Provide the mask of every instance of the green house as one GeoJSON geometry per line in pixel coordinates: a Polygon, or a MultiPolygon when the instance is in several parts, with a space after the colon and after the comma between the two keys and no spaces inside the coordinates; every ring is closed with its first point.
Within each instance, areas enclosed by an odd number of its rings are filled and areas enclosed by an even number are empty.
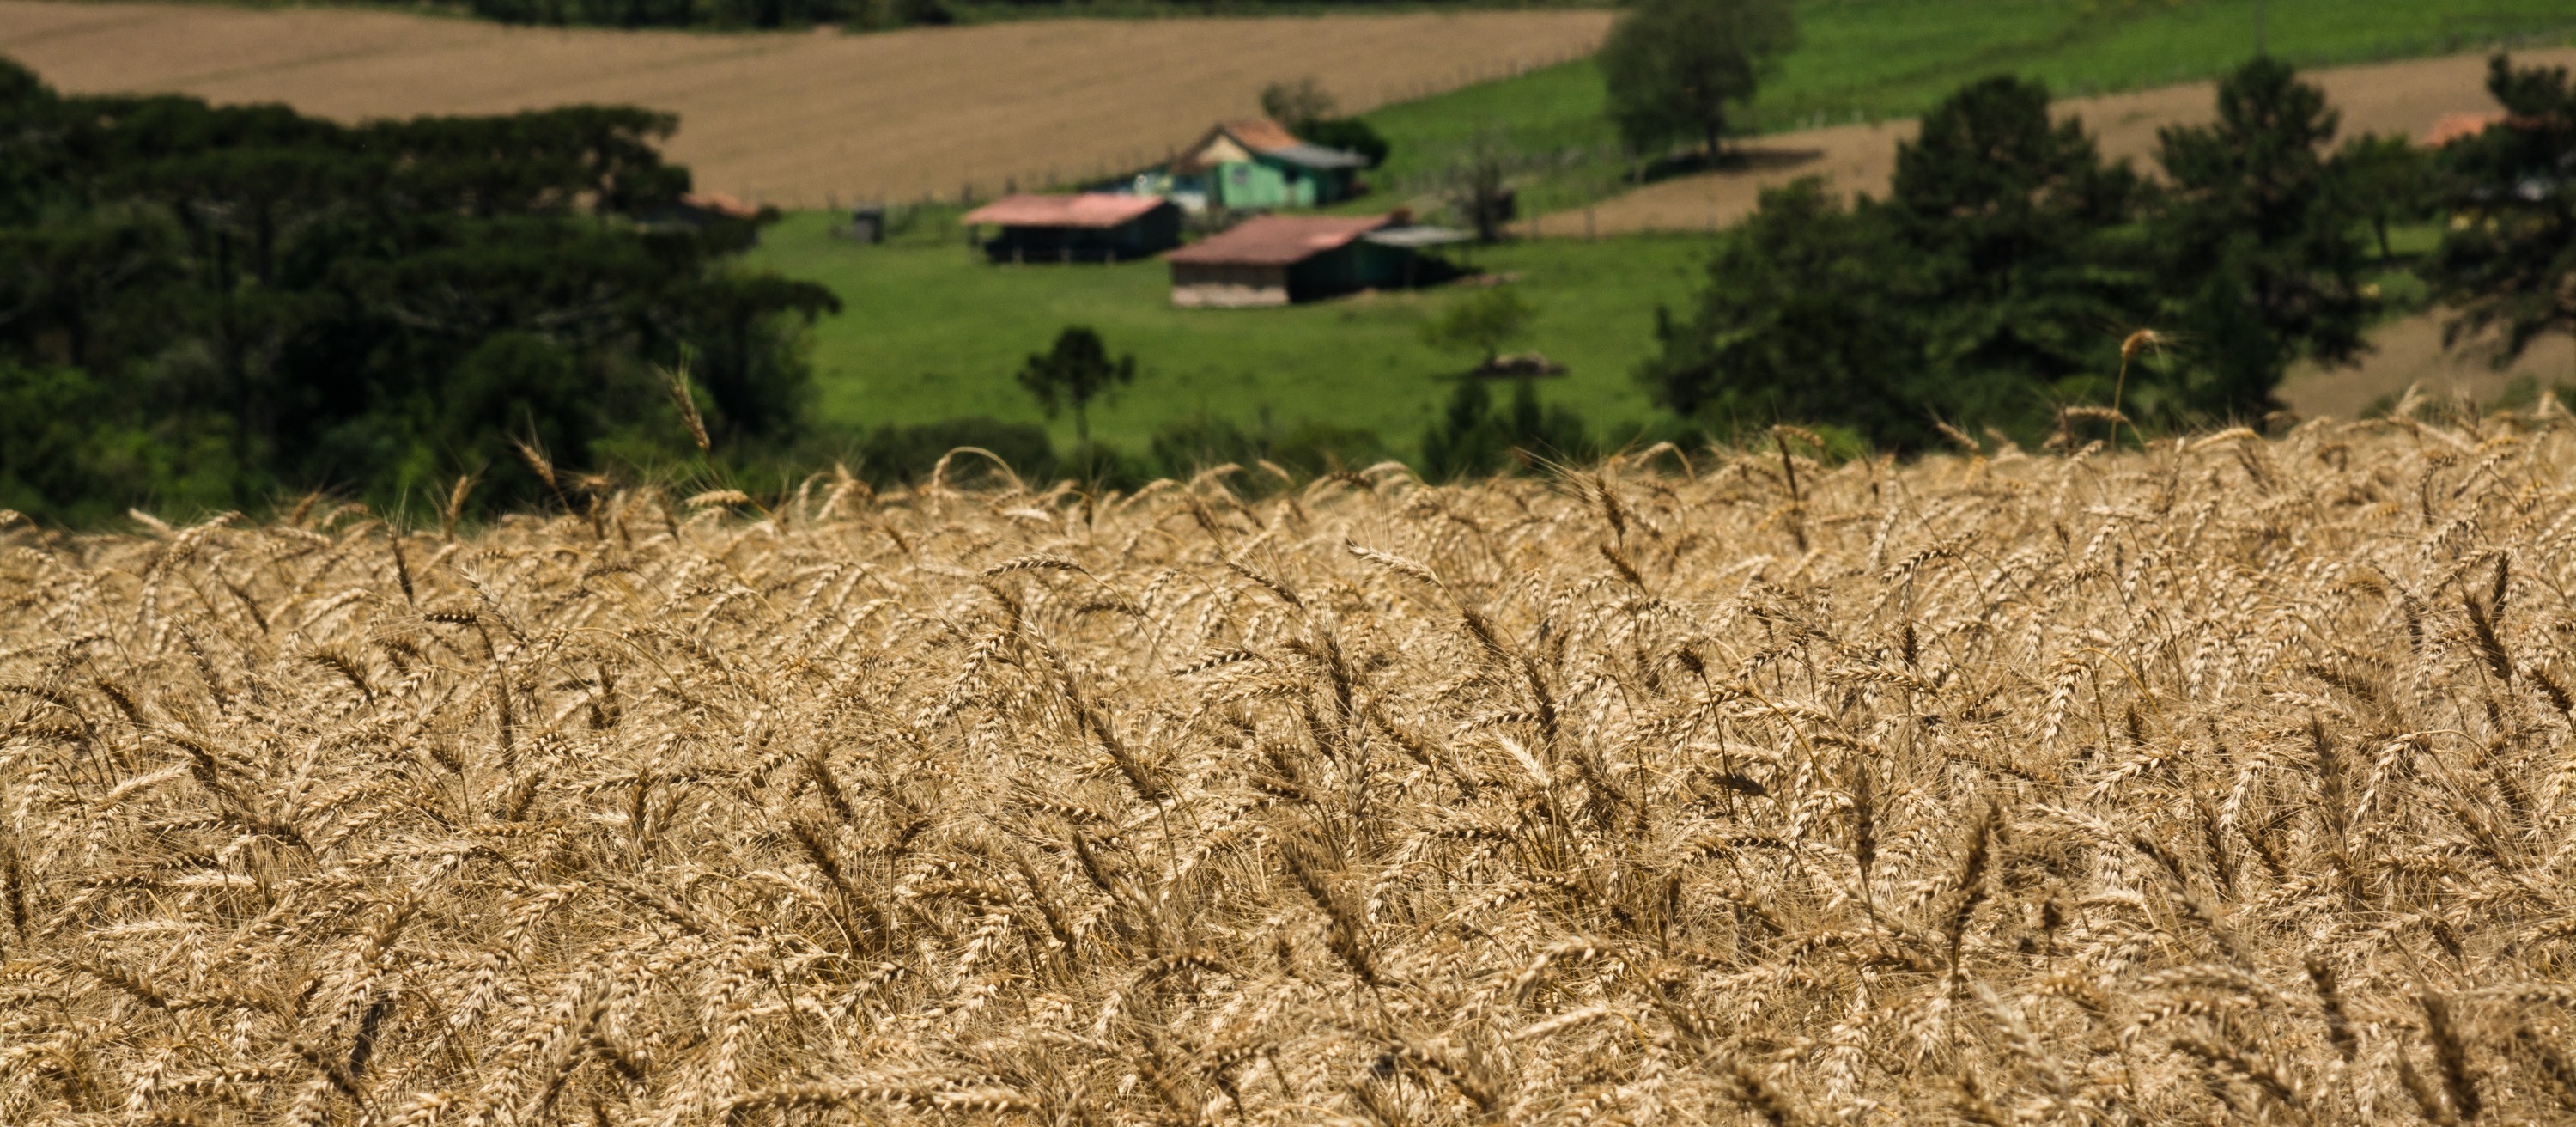
{"type": "Polygon", "coordinates": [[[1356,172],[1368,163],[1361,155],[1301,141],[1276,121],[1263,118],[1220,124],[1187,150],[1171,167],[1173,197],[1218,209],[1265,209],[1319,207],[1349,199],[1354,193],[1356,172]]]}

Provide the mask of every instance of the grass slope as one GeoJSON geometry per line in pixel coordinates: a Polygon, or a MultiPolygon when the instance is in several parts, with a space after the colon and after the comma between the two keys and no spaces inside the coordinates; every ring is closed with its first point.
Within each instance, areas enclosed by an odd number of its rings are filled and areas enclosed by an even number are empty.
{"type": "MultiPolygon", "coordinates": [[[[1139,356],[1140,379],[1093,415],[1094,436],[1113,443],[1138,444],[1161,425],[1204,411],[1249,425],[1310,420],[1373,430],[1388,442],[1407,449],[1450,387],[1436,377],[1466,365],[1419,342],[1418,325],[1467,291],[1463,288],[1364,295],[1279,310],[1177,310],[1169,305],[1168,267],[1159,261],[1115,265],[995,267],[973,258],[962,242],[941,237],[873,248],[831,239],[827,214],[802,212],[771,228],[749,264],[829,285],[848,310],[817,325],[813,338],[821,421],[832,426],[878,426],[977,415],[1036,421],[1042,417],[1012,379],[1025,355],[1044,349],[1067,324],[1092,324],[1114,349],[1139,356]]],[[[1687,237],[1638,237],[1589,243],[1550,240],[1476,252],[1479,266],[1519,276],[1524,295],[1541,308],[1527,345],[1571,366],[1571,375],[1545,384],[1548,399],[1573,405],[1598,424],[1645,420],[1650,409],[1628,374],[1650,349],[1653,307],[1685,298],[1696,285],[1706,241],[1687,237]]],[[[1070,439],[1070,420],[1059,420],[1054,431],[1070,439]]]]}
{"type": "MultiPolygon", "coordinates": [[[[2208,79],[2246,59],[2253,44],[2254,0],[1811,0],[1799,6],[1802,41],[1744,115],[1745,127],[1763,132],[1921,113],[1967,79],[2007,71],[2044,80],[2064,96],[2208,79]]],[[[1426,191],[1480,134],[1493,132],[1533,167],[1524,208],[1557,209],[1619,190],[1624,172],[1596,66],[1584,60],[1376,110],[1366,116],[1395,146],[1378,179],[1396,192],[1426,191]]],[[[2576,34],[2576,8],[2557,0],[2268,0],[2268,39],[2272,52],[2302,65],[2348,63],[2453,52],[2515,37],[2562,41],[2576,34]]]]}

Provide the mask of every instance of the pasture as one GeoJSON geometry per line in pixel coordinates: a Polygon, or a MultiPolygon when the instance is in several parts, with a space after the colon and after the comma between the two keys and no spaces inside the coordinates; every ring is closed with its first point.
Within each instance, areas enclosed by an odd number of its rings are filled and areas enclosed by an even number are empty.
{"type": "Polygon", "coordinates": [[[2239,429],[2130,453],[1815,463],[1792,431],[1774,448],[1434,489],[1387,468],[1252,498],[1217,476],[1113,499],[1057,488],[886,492],[825,475],[784,496],[674,495],[609,481],[567,481],[573,512],[460,530],[388,528],[351,506],[307,505],[278,521],[0,539],[0,1121],[261,1124],[1359,1123],[2543,1123],[2575,1107],[2570,689],[2576,442],[2563,412],[2444,430],[2413,422],[2311,425],[2273,442],[2239,429]]]}
{"type": "MultiPolygon", "coordinates": [[[[1452,389],[1441,377],[1473,366],[1474,358],[1436,352],[1419,341],[1419,325],[1468,291],[1468,286],[1363,294],[1284,309],[1182,310],[1169,305],[1169,267],[1157,260],[1113,265],[991,266],[957,240],[930,234],[864,247],[828,237],[832,216],[803,212],[770,229],[745,264],[830,286],[847,308],[811,330],[820,422],[869,427],[978,415],[1032,422],[1043,418],[1012,378],[1026,355],[1045,349],[1064,325],[1092,324],[1114,350],[1138,355],[1140,377],[1091,414],[1094,433],[1114,445],[1138,446],[1158,427],[1196,414],[1224,417],[1244,426],[1312,421],[1371,430],[1406,451],[1452,389]]],[[[1577,407],[1596,424],[1644,423],[1652,410],[1628,375],[1653,347],[1653,306],[1685,301],[1699,285],[1707,251],[1703,238],[1648,236],[1595,242],[1545,240],[1469,251],[1477,267],[1510,276],[1539,310],[1526,345],[1570,367],[1570,375],[1541,381],[1543,397],[1577,407]]],[[[1058,421],[1057,438],[1072,437],[1070,421],[1058,421]]]]}

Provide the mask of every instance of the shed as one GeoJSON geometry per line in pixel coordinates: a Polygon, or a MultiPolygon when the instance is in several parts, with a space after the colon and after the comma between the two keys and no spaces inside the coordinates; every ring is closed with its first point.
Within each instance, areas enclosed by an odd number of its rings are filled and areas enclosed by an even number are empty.
{"type": "Polygon", "coordinates": [[[1367,166],[1367,159],[1359,154],[1305,142],[1273,119],[1257,118],[1220,124],[1183,152],[1170,168],[1176,194],[1195,194],[1216,208],[1315,207],[1350,199],[1356,190],[1355,172],[1367,166]]]}
{"type": "Polygon", "coordinates": [[[1174,305],[1182,307],[1233,307],[1276,306],[1370,288],[1393,288],[1444,280],[1454,272],[1447,263],[1424,253],[1426,249],[1464,235],[1405,225],[1403,213],[1381,216],[1261,216],[1165,256],[1172,269],[1174,305]]]}
{"type": "Polygon", "coordinates": [[[1104,262],[1151,256],[1180,243],[1180,210],[1163,196],[1105,193],[1017,194],[969,212],[963,219],[969,225],[999,227],[999,233],[981,244],[992,261],[1061,262],[1104,262]]]}

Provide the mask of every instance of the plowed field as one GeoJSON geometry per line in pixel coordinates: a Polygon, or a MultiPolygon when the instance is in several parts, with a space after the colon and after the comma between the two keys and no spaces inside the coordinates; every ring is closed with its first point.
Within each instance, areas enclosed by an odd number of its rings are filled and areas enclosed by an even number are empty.
{"type": "Polygon", "coordinates": [[[682,115],[670,155],[697,171],[699,185],[785,206],[822,204],[828,197],[909,199],[1105,173],[1161,157],[1219,119],[1251,113],[1264,84],[1312,75],[1354,111],[1589,53],[1609,26],[1608,11],[1492,12],[1208,20],[1063,20],[869,34],[637,32],[519,28],[371,11],[138,4],[0,2],[0,53],[19,58],[66,92],[187,92],[221,102],[280,101],[342,119],[441,113],[489,113],[578,102],[635,103],[682,115]]]}

